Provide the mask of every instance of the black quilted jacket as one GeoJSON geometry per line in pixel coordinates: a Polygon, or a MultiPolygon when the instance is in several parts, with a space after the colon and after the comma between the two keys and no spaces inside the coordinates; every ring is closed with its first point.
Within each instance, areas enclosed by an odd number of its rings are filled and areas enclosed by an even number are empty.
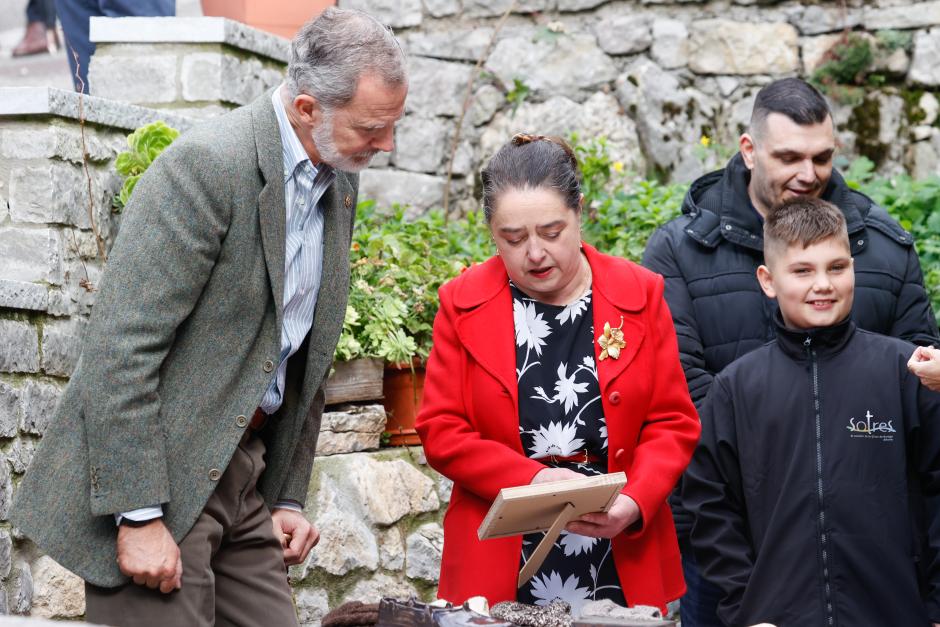
{"type": "MultiPolygon", "coordinates": [[[[777,303],[763,295],[756,277],[756,268],[763,263],[762,223],[746,194],[750,174],[738,153],[724,169],[706,175],[693,182],[683,203],[682,215],[659,228],[648,241],[642,264],[665,277],[665,296],[675,322],[681,359],[693,402],[699,407],[710,389],[714,376],[734,360],[774,338],[773,314],[777,303]]],[[[911,235],[868,197],[848,187],[835,170],[823,198],[835,204],[845,213],[856,275],[856,289],[852,317],[859,328],[899,338],[922,345],[939,343],[937,324],[923,285],[923,277],[911,235]]],[[[681,540],[687,534],[689,519],[672,503],[681,540]]]]}

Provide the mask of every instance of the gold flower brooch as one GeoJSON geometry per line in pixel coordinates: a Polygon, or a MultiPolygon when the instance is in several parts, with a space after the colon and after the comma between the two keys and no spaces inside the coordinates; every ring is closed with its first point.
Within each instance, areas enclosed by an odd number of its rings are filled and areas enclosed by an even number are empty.
{"type": "Polygon", "coordinates": [[[616,328],[611,328],[609,322],[605,322],[603,334],[597,340],[599,345],[603,349],[599,356],[599,361],[603,361],[608,357],[615,359],[619,358],[621,349],[625,348],[626,344],[624,340],[624,335],[622,330],[623,322],[623,316],[621,316],[620,326],[616,328]]]}

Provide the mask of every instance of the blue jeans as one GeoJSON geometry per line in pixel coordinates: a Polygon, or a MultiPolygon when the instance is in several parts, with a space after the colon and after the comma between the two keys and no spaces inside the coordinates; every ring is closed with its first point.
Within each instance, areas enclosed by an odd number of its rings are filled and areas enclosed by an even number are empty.
{"type": "Polygon", "coordinates": [[[56,14],[54,0],[29,0],[26,10],[27,20],[29,23],[40,22],[44,24],[49,28],[54,28],[56,23],[56,14]]]}
{"type": "Polygon", "coordinates": [[[136,17],[175,16],[175,0],[56,0],[56,7],[65,37],[66,54],[71,70],[76,91],[88,92],[87,72],[89,61],[95,50],[95,46],[89,39],[89,19],[94,16],[115,17],[138,16],[136,17]],[[76,75],[76,62],[72,50],[78,55],[77,78],[76,75]]]}
{"type": "Polygon", "coordinates": [[[692,553],[687,547],[683,547],[682,558],[682,565],[687,591],[680,601],[681,627],[724,627],[724,623],[717,616],[718,603],[723,595],[719,588],[703,578],[692,553]]]}

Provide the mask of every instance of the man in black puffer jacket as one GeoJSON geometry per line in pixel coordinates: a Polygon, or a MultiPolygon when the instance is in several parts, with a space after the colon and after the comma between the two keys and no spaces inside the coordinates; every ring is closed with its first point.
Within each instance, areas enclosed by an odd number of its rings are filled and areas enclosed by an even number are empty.
{"type": "MultiPolygon", "coordinates": [[[[845,215],[856,272],[856,294],[852,317],[858,327],[923,345],[938,343],[938,329],[923,283],[923,277],[911,236],[866,196],[847,187],[841,175],[831,167],[835,146],[832,118],[826,101],[811,85],[792,77],[768,84],[757,95],[748,133],[740,138],[740,150],[724,169],[704,176],[692,184],[682,207],[683,214],[657,230],[647,244],[642,264],[665,277],[665,295],[676,326],[681,359],[693,401],[700,406],[711,386],[714,376],[732,361],[771,340],[775,334],[772,318],[777,305],[761,292],[755,272],[763,262],[762,218],[770,208],[794,196],[818,196],[838,206],[845,215]]],[[[675,498],[672,504],[683,557],[683,566],[689,591],[682,601],[683,627],[720,627],[715,611],[720,592],[700,577],[687,543],[691,519],[675,498]]]]}

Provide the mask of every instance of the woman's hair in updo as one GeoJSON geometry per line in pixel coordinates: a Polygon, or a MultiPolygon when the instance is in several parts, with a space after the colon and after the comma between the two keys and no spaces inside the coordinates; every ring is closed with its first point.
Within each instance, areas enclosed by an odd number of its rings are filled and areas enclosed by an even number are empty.
{"type": "Polygon", "coordinates": [[[548,188],[553,189],[561,195],[568,207],[575,211],[579,211],[581,195],[580,173],[574,151],[562,138],[518,133],[494,155],[481,173],[483,188],[483,200],[485,219],[490,223],[498,196],[507,189],[529,189],[548,188]]]}

